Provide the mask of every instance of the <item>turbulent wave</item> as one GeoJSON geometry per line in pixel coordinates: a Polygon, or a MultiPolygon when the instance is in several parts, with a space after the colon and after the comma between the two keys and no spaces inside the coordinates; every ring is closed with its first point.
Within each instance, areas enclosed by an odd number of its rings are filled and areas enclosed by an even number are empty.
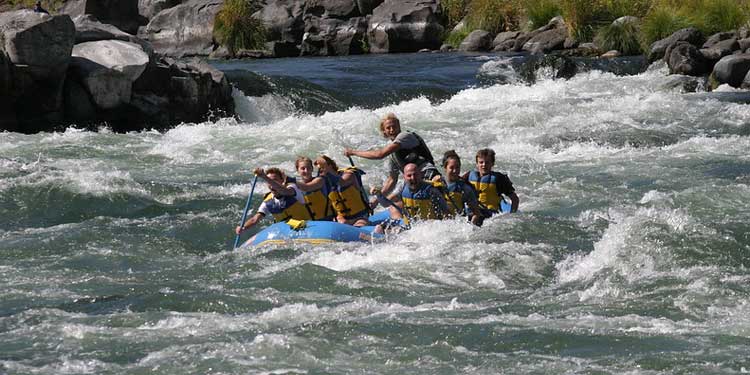
{"type": "MultiPolygon", "coordinates": [[[[146,132],[119,134],[69,129],[65,132],[30,135],[3,133],[0,137],[0,303],[0,373],[350,373],[366,369],[373,373],[740,373],[748,370],[749,311],[750,173],[750,106],[735,101],[668,88],[666,70],[656,67],[634,75],[585,68],[569,79],[556,79],[541,67],[533,85],[523,79],[510,56],[386,56],[340,62],[349,69],[339,81],[325,83],[338,60],[304,59],[272,63],[248,78],[248,87],[237,84],[235,94],[241,119],[182,125],[164,133],[146,132]],[[376,130],[380,116],[395,111],[407,129],[420,133],[436,155],[453,148],[462,156],[464,170],[472,167],[475,150],[490,146],[498,152],[496,169],[509,173],[521,198],[521,213],[490,218],[481,229],[460,220],[419,223],[412,230],[383,243],[307,245],[232,252],[233,232],[249,190],[252,167],[278,166],[291,172],[295,155],[329,154],[344,165],[343,147],[374,148],[385,143],[376,130]],[[420,88],[398,100],[378,98],[360,106],[344,88],[348,84],[365,97],[385,87],[378,69],[394,74],[400,61],[404,82],[386,82],[398,92],[410,93],[416,80],[449,94],[438,100],[420,88]],[[309,64],[310,78],[299,69],[284,79],[273,65],[309,64]],[[456,65],[429,69],[429,59],[456,65]]],[[[379,185],[386,171],[382,162],[354,159],[366,172],[365,185],[379,185]]],[[[258,205],[267,188],[259,183],[252,206],[258,205]]]]}

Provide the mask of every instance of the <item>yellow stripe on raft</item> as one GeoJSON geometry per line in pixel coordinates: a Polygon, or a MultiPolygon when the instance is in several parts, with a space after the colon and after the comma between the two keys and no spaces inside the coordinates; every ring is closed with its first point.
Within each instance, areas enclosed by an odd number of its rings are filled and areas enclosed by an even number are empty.
{"type": "Polygon", "coordinates": [[[260,243],[254,246],[258,247],[266,245],[279,245],[286,244],[292,242],[304,243],[317,245],[330,243],[337,242],[330,239],[289,239],[287,240],[267,240],[260,243]]]}

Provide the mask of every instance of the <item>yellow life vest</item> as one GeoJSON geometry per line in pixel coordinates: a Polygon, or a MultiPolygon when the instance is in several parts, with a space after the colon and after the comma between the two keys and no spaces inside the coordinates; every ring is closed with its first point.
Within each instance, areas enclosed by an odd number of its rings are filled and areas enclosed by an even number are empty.
{"type": "Polygon", "coordinates": [[[464,214],[465,209],[464,208],[465,206],[463,194],[464,181],[460,180],[453,183],[449,183],[445,191],[444,189],[446,202],[448,203],[449,214],[452,215],[460,214],[464,214]]]}
{"type": "Polygon", "coordinates": [[[468,180],[477,192],[478,197],[477,198],[479,203],[490,210],[496,211],[500,211],[500,203],[502,198],[497,188],[497,176],[493,173],[480,177],[478,171],[474,170],[470,172],[468,180]]]}
{"type": "Polygon", "coordinates": [[[433,202],[433,197],[432,188],[437,187],[439,183],[433,183],[429,181],[425,181],[416,191],[412,191],[408,184],[404,186],[402,193],[402,201],[407,212],[411,217],[424,220],[427,219],[440,219],[443,217],[439,213],[433,202]]]}
{"type": "Polygon", "coordinates": [[[344,173],[354,173],[358,181],[352,184],[347,187],[342,189],[339,183],[329,194],[330,200],[335,210],[339,216],[349,219],[361,216],[364,212],[369,212],[370,208],[368,203],[361,189],[361,175],[365,173],[355,167],[342,168],[338,171],[340,175],[344,173]]]}
{"type": "MultiPolygon", "coordinates": [[[[296,197],[292,195],[293,196],[281,196],[276,198],[282,202],[283,209],[278,209],[278,207],[271,206],[269,211],[273,216],[275,221],[278,222],[286,221],[290,219],[303,220],[312,220],[310,213],[305,205],[297,201],[296,197]]],[[[269,191],[264,198],[264,202],[274,199],[274,194],[269,191]]]]}
{"type": "Polygon", "coordinates": [[[335,216],[335,212],[327,195],[324,194],[323,189],[313,191],[304,193],[305,204],[310,212],[312,220],[332,220],[335,216]]]}

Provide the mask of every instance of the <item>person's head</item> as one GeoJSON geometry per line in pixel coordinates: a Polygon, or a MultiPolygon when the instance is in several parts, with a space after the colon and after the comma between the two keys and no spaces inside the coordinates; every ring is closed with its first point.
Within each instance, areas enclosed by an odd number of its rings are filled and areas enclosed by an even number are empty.
{"type": "Polygon", "coordinates": [[[443,167],[447,173],[447,177],[448,181],[454,181],[458,180],[461,168],[461,162],[460,158],[457,153],[453,150],[449,150],[444,154],[442,162],[443,167]]]}
{"type": "Polygon", "coordinates": [[[406,182],[410,188],[415,189],[419,187],[422,182],[423,178],[423,174],[415,163],[408,163],[404,168],[403,172],[404,178],[406,182]]]}
{"type": "Polygon", "coordinates": [[[495,151],[489,148],[485,148],[478,151],[476,155],[476,159],[477,169],[480,173],[480,175],[486,175],[491,172],[495,162],[495,151]]]}
{"type": "Polygon", "coordinates": [[[35,7],[40,8],[41,6],[41,1],[36,1],[35,6],[35,7]]]}
{"type": "Polygon", "coordinates": [[[303,156],[298,156],[295,162],[295,168],[299,176],[306,182],[312,180],[313,167],[313,163],[311,159],[307,157],[303,156]]]}
{"type": "Polygon", "coordinates": [[[325,155],[320,155],[315,161],[315,165],[319,168],[319,172],[322,174],[333,172],[334,174],[338,170],[337,163],[329,157],[325,155]]]}
{"type": "Polygon", "coordinates": [[[381,119],[380,124],[380,132],[384,137],[393,140],[401,131],[400,124],[400,120],[392,113],[388,113],[381,119]]]}
{"type": "MultiPolygon", "coordinates": [[[[284,186],[286,181],[286,177],[285,173],[278,168],[274,167],[273,167],[266,169],[266,174],[268,178],[284,186]]],[[[276,190],[272,188],[270,184],[269,183],[268,187],[272,192],[276,193],[276,190]]]]}

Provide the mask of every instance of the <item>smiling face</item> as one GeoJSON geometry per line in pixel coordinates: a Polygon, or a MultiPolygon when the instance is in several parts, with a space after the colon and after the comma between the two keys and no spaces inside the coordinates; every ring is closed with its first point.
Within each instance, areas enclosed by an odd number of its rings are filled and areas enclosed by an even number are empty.
{"type": "Polygon", "coordinates": [[[423,176],[421,171],[419,170],[417,165],[413,163],[408,163],[404,168],[404,178],[406,182],[410,188],[414,189],[418,188],[421,183],[423,176]]]}
{"type": "Polygon", "coordinates": [[[317,160],[316,158],[315,164],[319,169],[319,173],[322,175],[328,173],[330,169],[330,167],[326,160],[322,158],[318,158],[317,160]]]}
{"type": "Polygon", "coordinates": [[[476,160],[477,168],[481,176],[488,175],[491,171],[494,165],[494,160],[491,159],[491,158],[479,156],[476,160]]]}
{"type": "Polygon", "coordinates": [[[447,173],[447,178],[449,182],[457,181],[459,178],[461,166],[459,161],[455,158],[451,158],[447,160],[445,165],[445,169],[447,173]]]}
{"type": "Polygon", "coordinates": [[[392,140],[401,132],[400,125],[399,121],[395,119],[388,119],[383,122],[382,127],[382,131],[384,136],[389,139],[392,140]]]}
{"type": "Polygon", "coordinates": [[[305,161],[297,164],[297,172],[302,179],[303,181],[308,182],[312,179],[313,167],[312,162],[310,161],[305,161]]]}
{"type": "MultiPolygon", "coordinates": [[[[267,177],[272,180],[284,186],[284,182],[281,175],[277,174],[278,173],[270,172],[272,173],[267,173],[267,177]]],[[[270,191],[274,193],[278,192],[269,184],[267,185],[270,191]]]]}

